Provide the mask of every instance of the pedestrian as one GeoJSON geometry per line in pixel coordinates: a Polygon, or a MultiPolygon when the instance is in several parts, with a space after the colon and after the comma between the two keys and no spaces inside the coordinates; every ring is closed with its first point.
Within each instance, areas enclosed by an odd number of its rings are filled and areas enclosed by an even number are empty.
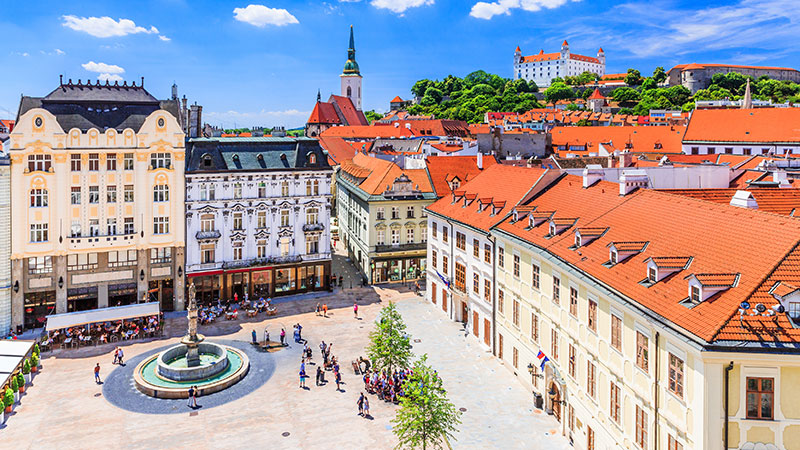
{"type": "Polygon", "coordinates": [[[188,401],[187,406],[191,408],[196,404],[196,400],[194,399],[195,389],[194,391],[194,386],[190,386],[189,390],[188,391],[188,401]]]}
{"type": "Polygon", "coordinates": [[[369,406],[369,401],[367,396],[364,397],[364,402],[363,406],[364,410],[364,414],[363,415],[365,418],[370,417],[369,406]]]}
{"type": "Polygon", "coordinates": [[[119,358],[119,347],[115,347],[114,354],[114,358],[112,364],[112,365],[117,363],[119,358]]]}
{"type": "Polygon", "coordinates": [[[324,358],[327,345],[323,339],[319,345],[321,352],[321,356],[324,358]]]}
{"type": "Polygon", "coordinates": [[[357,402],[359,413],[358,411],[358,415],[362,416],[364,412],[363,406],[365,397],[363,392],[362,392],[357,402]]]}
{"type": "Polygon", "coordinates": [[[123,350],[120,346],[118,349],[118,364],[124,366],[123,359],[124,353],[123,355],[123,350]]]}
{"type": "Polygon", "coordinates": [[[319,301],[316,306],[315,313],[316,316],[319,316],[321,311],[321,306],[319,301]]]}
{"type": "Polygon", "coordinates": [[[95,381],[98,385],[99,384],[101,383],[100,374],[100,365],[98,362],[94,368],[94,375],[95,381]]]}
{"type": "Polygon", "coordinates": [[[356,302],[354,302],[353,309],[355,318],[358,319],[358,306],[356,302]]]}
{"type": "Polygon", "coordinates": [[[257,339],[257,334],[255,329],[253,329],[252,332],[252,342],[255,346],[256,345],[258,344],[257,339]]]}
{"type": "Polygon", "coordinates": [[[302,327],[298,322],[296,326],[297,328],[298,341],[302,341],[302,327]]]}
{"type": "Polygon", "coordinates": [[[317,366],[316,376],[316,380],[315,384],[316,386],[320,386],[322,384],[323,372],[321,367],[319,366],[317,366]]]}
{"type": "Polygon", "coordinates": [[[305,379],[306,375],[305,368],[305,364],[301,362],[301,365],[299,373],[300,383],[299,387],[301,388],[305,388],[305,379]]]}
{"type": "Polygon", "coordinates": [[[324,303],[323,306],[323,314],[327,319],[327,314],[328,308],[327,303],[324,303]]]}
{"type": "Polygon", "coordinates": [[[269,346],[269,339],[270,339],[268,330],[265,326],[264,335],[265,346],[269,346]]]}
{"type": "Polygon", "coordinates": [[[285,340],[286,333],[284,328],[281,328],[280,338],[281,342],[281,346],[286,345],[285,340]]]}
{"type": "Polygon", "coordinates": [[[338,281],[338,286],[341,287],[342,287],[343,277],[340,275],[339,274],[338,281]]]}
{"type": "Polygon", "coordinates": [[[334,375],[335,375],[335,379],[337,387],[337,391],[340,391],[341,375],[339,371],[337,370],[334,375]]]}

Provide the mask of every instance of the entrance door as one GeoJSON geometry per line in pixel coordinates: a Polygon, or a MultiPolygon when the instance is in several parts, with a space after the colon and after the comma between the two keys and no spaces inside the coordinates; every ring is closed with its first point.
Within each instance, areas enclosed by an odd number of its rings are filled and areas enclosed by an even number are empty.
{"type": "Polygon", "coordinates": [[[479,316],[478,312],[473,311],[473,333],[475,337],[479,337],[479,331],[480,325],[479,316]]]}
{"type": "Polygon", "coordinates": [[[442,289],[442,310],[445,312],[447,312],[447,302],[448,304],[447,297],[447,291],[444,289],[442,289]]]}
{"type": "Polygon", "coordinates": [[[484,343],[488,346],[492,345],[491,344],[491,325],[489,320],[488,319],[484,319],[484,343]]]}
{"type": "Polygon", "coordinates": [[[551,390],[556,394],[552,398],[552,409],[554,417],[560,422],[561,420],[561,398],[560,391],[558,387],[555,383],[552,383],[551,390]]]}
{"type": "Polygon", "coordinates": [[[466,325],[469,319],[467,305],[465,302],[461,301],[461,318],[462,322],[466,325]]]}

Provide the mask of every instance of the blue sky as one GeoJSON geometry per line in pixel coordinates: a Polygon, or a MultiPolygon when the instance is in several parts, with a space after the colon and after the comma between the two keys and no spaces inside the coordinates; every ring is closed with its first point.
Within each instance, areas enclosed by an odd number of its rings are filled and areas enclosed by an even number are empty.
{"type": "Polygon", "coordinates": [[[227,127],[282,124],[292,128],[304,124],[320,88],[324,97],[339,90],[339,74],[345,61],[349,24],[355,25],[357,57],[364,79],[364,109],[386,110],[393,96],[408,97],[411,84],[419,78],[441,78],[449,74],[463,76],[478,68],[510,78],[514,48],[519,44],[525,54],[557,50],[563,38],[569,40],[572,52],[594,55],[600,45],[605,50],[609,74],[635,67],[648,74],[659,64],[667,69],[681,62],[719,62],[797,67],[800,50],[792,45],[800,34],[800,11],[795,0],[670,1],[542,0],[265,0],[258,3],[194,0],[71,2],[45,0],[30,2],[5,2],[0,17],[0,31],[5,38],[0,53],[4,62],[0,75],[0,118],[15,117],[20,95],[43,96],[56,87],[59,73],[73,79],[121,78],[130,81],[145,77],[146,88],[159,98],[168,98],[173,81],[178,84],[180,93],[204,106],[205,121],[227,127]]]}

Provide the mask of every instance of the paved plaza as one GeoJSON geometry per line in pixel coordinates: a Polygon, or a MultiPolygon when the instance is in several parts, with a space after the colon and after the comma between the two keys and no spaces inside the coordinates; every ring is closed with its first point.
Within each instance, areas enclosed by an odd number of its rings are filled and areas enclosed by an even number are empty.
{"type": "Polygon", "coordinates": [[[254,327],[261,337],[266,326],[274,338],[284,326],[290,339],[294,322],[303,324],[303,334],[314,350],[314,362],[321,363],[318,346],[321,339],[333,344],[333,353],[341,362],[344,383],[342,392],[337,392],[330,372],[325,373],[329,384],[317,388],[309,378],[309,390],[297,388],[301,346],[292,342],[287,349],[258,355],[242,385],[199,400],[201,407],[193,412],[182,400],[156,400],[133,391],[132,381],[121,383],[140,357],[177,343],[186,318],[170,319],[168,338],[128,344],[124,348],[129,363],[123,368],[111,365],[113,346],[60,351],[44,355],[43,368],[0,433],[0,441],[18,448],[286,448],[358,448],[387,449],[396,445],[390,422],[397,407],[370,396],[372,420],[357,416],[356,400],[364,385],[348,364],[362,354],[379,309],[389,301],[396,301],[413,337],[416,354],[428,353],[430,364],[440,372],[453,404],[465,410],[453,448],[492,448],[565,449],[570,445],[560,434],[561,424],[532,407],[531,396],[496,359],[480,348],[472,336],[466,336],[462,328],[410,291],[388,287],[338,291],[322,298],[330,307],[329,318],[317,317],[312,310],[318,299],[311,297],[279,304],[280,316],[252,321],[223,321],[199,328],[209,339],[246,346],[254,327]],[[92,367],[101,362],[101,377],[110,381],[101,387],[93,382],[92,367]],[[359,320],[353,318],[352,299],[360,299],[359,320]],[[127,389],[134,397],[126,401],[119,393],[127,389]]]}

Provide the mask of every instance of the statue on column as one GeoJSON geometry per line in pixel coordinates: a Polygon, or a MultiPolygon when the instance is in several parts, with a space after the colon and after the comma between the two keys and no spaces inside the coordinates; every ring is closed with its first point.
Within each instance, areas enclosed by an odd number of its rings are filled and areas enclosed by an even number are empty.
{"type": "Polygon", "coordinates": [[[197,330],[198,310],[196,300],[196,287],[192,281],[188,289],[188,296],[189,296],[187,312],[188,322],[188,336],[190,341],[197,341],[197,330]]]}

